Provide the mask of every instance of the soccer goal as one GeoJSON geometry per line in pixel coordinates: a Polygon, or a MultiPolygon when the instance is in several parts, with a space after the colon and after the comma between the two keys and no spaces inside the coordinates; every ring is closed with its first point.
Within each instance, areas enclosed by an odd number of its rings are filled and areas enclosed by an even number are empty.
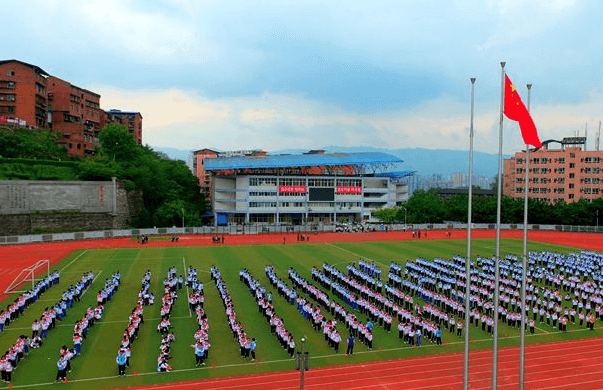
{"type": "Polygon", "coordinates": [[[19,274],[5,291],[5,295],[6,294],[18,293],[28,291],[25,284],[31,282],[31,289],[35,288],[35,282],[38,280],[42,280],[42,277],[36,279],[35,277],[38,272],[46,266],[47,276],[49,276],[50,272],[50,260],[44,259],[45,260],[40,260],[33,265],[22,270],[19,274]],[[26,288],[20,290],[21,287],[26,288]]]}

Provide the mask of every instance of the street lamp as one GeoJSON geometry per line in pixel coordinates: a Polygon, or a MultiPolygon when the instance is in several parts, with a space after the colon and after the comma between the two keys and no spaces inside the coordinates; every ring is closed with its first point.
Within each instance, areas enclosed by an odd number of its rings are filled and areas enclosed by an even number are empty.
{"type": "Polygon", "coordinates": [[[596,213],[596,227],[598,231],[598,215],[599,211],[597,208],[596,213]]]}
{"type": "Polygon", "coordinates": [[[182,212],[182,226],[184,229],[185,225],[185,218],[184,214],[185,214],[184,208],[181,208],[182,212]]]}
{"type": "Polygon", "coordinates": [[[404,229],[406,232],[407,226],[407,209],[403,206],[399,206],[404,209],[405,213],[404,224],[404,229]]]}

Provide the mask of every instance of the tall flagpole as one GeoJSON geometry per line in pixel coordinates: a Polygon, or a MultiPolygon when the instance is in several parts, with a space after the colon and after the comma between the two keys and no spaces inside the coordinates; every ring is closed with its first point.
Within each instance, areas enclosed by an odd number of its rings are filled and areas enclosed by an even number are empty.
{"type": "MultiPolygon", "coordinates": [[[[529,145],[526,143],[524,190],[524,215],[523,238],[522,269],[521,302],[521,319],[520,342],[520,360],[519,365],[520,369],[519,376],[519,389],[524,390],[525,358],[525,339],[526,317],[526,285],[527,263],[527,235],[528,213],[528,199],[529,177],[529,158],[530,152],[529,145]]],[[[531,90],[532,85],[527,83],[528,95],[528,100],[527,108],[529,113],[530,108],[531,90]]]]}
{"type": "Polygon", "coordinates": [[[501,203],[502,193],[502,177],[503,163],[502,159],[503,131],[503,114],[504,102],[505,80],[505,69],[506,62],[501,62],[501,95],[500,106],[499,129],[499,157],[497,195],[497,213],[496,232],[495,267],[495,283],[493,315],[493,357],[492,380],[492,389],[497,390],[498,342],[498,326],[499,284],[500,272],[499,268],[500,248],[501,203]]]}
{"type": "Polygon", "coordinates": [[[468,390],[469,376],[469,335],[470,301],[470,286],[471,280],[470,276],[471,254],[472,207],[472,185],[473,163],[473,145],[474,131],[473,127],[474,119],[474,85],[477,78],[471,78],[471,103],[470,126],[469,170],[468,189],[468,215],[467,238],[466,278],[465,295],[465,324],[464,347],[464,377],[463,386],[464,390],[468,390]]]}

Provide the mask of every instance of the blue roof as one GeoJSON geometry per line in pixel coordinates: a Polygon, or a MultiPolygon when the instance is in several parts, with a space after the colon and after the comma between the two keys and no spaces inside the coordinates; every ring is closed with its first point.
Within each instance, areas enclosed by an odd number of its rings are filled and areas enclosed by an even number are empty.
{"type": "Polygon", "coordinates": [[[400,158],[386,153],[374,152],[367,152],[365,153],[341,153],[319,154],[279,155],[253,156],[221,158],[207,158],[203,160],[205,170],[244,169],[289,167],[314,166],[364,165],[373,164],[403,163],[400,158]]]}
{"type": "Polygon", "coordinates": [[[375,174],[375,176],[383,177],[400,178],[413,175],[416,171],[410,170],[406,170],[402,171],[396,171],[380,173],[375,174]]]}

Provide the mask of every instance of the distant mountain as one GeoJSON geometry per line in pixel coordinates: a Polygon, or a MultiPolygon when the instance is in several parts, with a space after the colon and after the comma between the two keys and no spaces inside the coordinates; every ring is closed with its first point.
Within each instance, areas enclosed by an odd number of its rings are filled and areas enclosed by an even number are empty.
{"type": "MultiPolygon", "coordinates": [[[[330,146],[322,148],[327,152],[380,152],[392,154],[403,160],[402,164],[395,164],[394,170],[412,170],[422,176],[428,176],[439,174],[445,177],[458,172],[468,173],[468,151],[457,150],[413,148],[397,149],[390,149],[359,147],[347,147],[330,146]]],[[[498,172],[498,155],[479,152],[474,152],[474,164],[473,168],[474,176],[484,176],[490,178],[494,177],[498,172]]],[[[153,149],[165,153],[171,158],[187,162],[191,151],[169,148],[153,147],[153,149]]],[[[270,154],[299,154],[308,151],[304,149],[286,149],[275,151],[269,151],[270,154]]]]}

